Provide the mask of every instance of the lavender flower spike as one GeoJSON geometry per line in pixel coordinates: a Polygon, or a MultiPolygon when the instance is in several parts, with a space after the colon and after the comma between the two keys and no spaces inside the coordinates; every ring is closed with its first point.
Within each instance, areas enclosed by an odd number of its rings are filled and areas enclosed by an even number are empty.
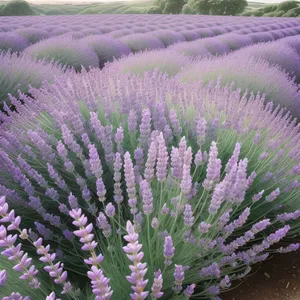
{"type": "Polygon", "coordinates": [[[190,284],[192,285],[187,286],[185,290],[184,289],[184,294],[187,298],[188,299],[191,297],[194,292],[196,285],[194,284],[190,284]]]}
{"type": "Polygon", "coordinates": [[[152,192],[151,188],[149,184],[146,180],[143,180],[140,184],[142,193],[143,209],[145,215],[149,215],[152,213],[153,209],[153,199],[152,192]]]}
{"type": "Polygon", "coordinates": [[[159,136],[157,139],[158,146],[157,163],[157,168],[156,175],[159,182],[163,182],[166,178],[167,174],[167,169],[169,157],[168,154],[167,149],[164,138],[162,133],[161,132],[159,136]]]}
{"type": "Polygon", "coordinates": [[[162,275],[160,270],[158,270],[158,271],[154,273],[154,281],[151,290],[152,291],[151,296],[153,300],[158,299],[162,297],[164,293],[161,290],[163,286],[163,280],[162,275]]]}
{"type": "Polygon", "coordinates": [[[130,276],[126,276],[126,278],[129,282],[129,283],[133,284],[132,288],[134,292],[133,294],[130,294],[132,300],[142,300],[148,297],[149,292],[145,291],[144,290],[149,280],[144,280],[144,277],[147,271],[147,264],[141,262],[144,256],[144,252],[140,252],[142,245],[138,241],[139,236],[135,231],[134,227],[130,221],[127,221],[126,228],[128,235],[125,235],[124,238],[128,243],[128,245],[123,247],[124,252],[126,253],[129,260],[133,263],[130,267],[132,272],[130,276]]]}
{"type": "Polygon", "coordinates": [[[128,197],[128,203],[131,209],[131,214],[136,214],[137,212],[137,200],[136,195],[135,178],[133,165],[129,152],[126,152],[124,156],[124,170],[125,176],[126,186],[128,197]]]}
{"type": "Polygon", "coordinates": [[[207,169],[207,173],[206,178],[203,183],[203,187],[208,190],[210,190],[214,184],[214,183],[218,182],[220,178],[221,164],[221,160],[217,158],[218,154],[218,151],[217,146],[215,142],[212,142],[210,149],[209,155],[209,159],[207,169]]]}
{"type": "Polygon", "coordinates": [[[3,296],[2,300],[30,300],[30,297],[28,296],[24,297],[18,293],[14,293],[14,291],[10,296],[4,297],[3,296]]]}
{"type": "Polygon", "coordinates": [[[56,300],[55,293],[53,292],[48,296],[47,295],[46,300],[56,300]]]}
{"type": "Polygon", "coordinates": [[[88,276],[91,280],[92,288],[93,293],[96,295],[95,300],[109,300],[111,297],[113,293],[109,284],[110,279],[106,278],[103,274],[103,271],[95,266],[91,266],[91,271],[88,271],[88,276]]]}
{"type": "Polygon", "coordinates": [[[101,178],[102,174],[103,174],[102,165],[99,157],[98,152],[95,146],[96,145],[90,144],[89,147],[89,162],[91,171],[96,178],[101,178]]]}
{"type": "Polygon", "coordinates": [[[7,278],[6,270],[2,270],[1,272],[0,270],[0,286],[4,286],[5,282],[6,282],[7,278]]]}
{"type": "Polygon", "coordinates": [[[173,246],[173,244],[172,239],[170,235],[169,235],[165,237],[164,247],[164,251],[165,263],[166,265],[170,265],[172,263],[172,259],[174,255],[175,249],[173,246]]]}
{"type": "Polygon", "coordinates": [[[175,271],[173,275],[174,275],[175,283],[175,287],[173,289],[175,293],[179,293],[182,289],[182,284],[185,277],[184,276],[184,269],[182,265],[176,265],[175,263],[175,271]]]}
{"type": "Polygon", "coordinates": [[[193,226],[194,220],[192,208],[190,204],[186,204],[185,207],[183,215],[184,215],[184,224],[189,227],[192,227],[193,226]]]}

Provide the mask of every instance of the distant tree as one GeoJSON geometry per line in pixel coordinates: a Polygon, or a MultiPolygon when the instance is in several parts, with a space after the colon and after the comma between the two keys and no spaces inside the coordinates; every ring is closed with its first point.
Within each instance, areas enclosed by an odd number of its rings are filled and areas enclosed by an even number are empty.
{"type": "Polygon", "coordinates": [[[194,14],[196,13],[194,9],[193,9],[188,3],[184,5],[182,9],[182,14],[194,14]]]}
{"type": "Polygon", "coordinates": [[[296,8],[291,9],[286,12],[283,16],[284,17],[298,17],[300,14],[300,7],[296,7],[296,8]]]}
{"type": "Polygon", "coordinates": [[[242,13],[248,5],[247,0],[213,0],[211,6],[211,14],[218,15],[236,15],[242,13]]]}
{"type": "Polygon", "coordinates": [[[276,11],[278,7],[277,5],[267,5],[265,6],[261,9],[265,12],[263,13],[268,13],[276,11]]]}
{"type": "Polygon", "coordinates": [[[286,12],[291,9],[299,7],[298,6],[298,1],[287,1],[280,3],[278,6],[277,10],[280,11],[284,11],[286,12]]]}
{"type": "Polygon", "coordinates": [[[2,11],[2,15],[7,16],[19,16],[34,15],[36,14],[27,1],[19,0],[13,0],[3,6],[2,11]]]}
{"type": "Polygon", "coordinates": [[[151,6],[153,7],[148,8],[145,13],[148,14],[162,14],[162,8],[159,6],[151,6]]]}
{"type": "Polygon", "coordinates": [[[188,3],[188,4],[192,9],[194,11],[198,14],[204,14],[206,15],[210,13],[211,5],[211,0],[189,0],[188,3]]]}
{"type": "Polygon", "coordinates": [[[224,15],[235,15],[243,12],[244,10],[248,4],[246,0],[189,0],[188,4],[192,9],[194,11],[198,14],[203,14],[224,15]]]}
{"type": "Polygon", "coordinates": [[[187,0],[156,0],[154,4],[158,6],[162,9],[162,13],[167,14],[179,14],[182,10],[183,6],[185,5],[187,0]]]}

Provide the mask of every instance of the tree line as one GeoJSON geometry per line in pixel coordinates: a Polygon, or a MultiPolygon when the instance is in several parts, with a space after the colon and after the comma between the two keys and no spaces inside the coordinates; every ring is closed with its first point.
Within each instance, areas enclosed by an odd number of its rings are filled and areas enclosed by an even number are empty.
{"type": "Polygon", "coordinates": [[[155,6],[148,9],[147,13],[179,14],[181,13],[186,14],[202,14],[225,15],[235,15],[243,12],[247,5],[248,5],[247,0],[155,0],[155,6]]]}

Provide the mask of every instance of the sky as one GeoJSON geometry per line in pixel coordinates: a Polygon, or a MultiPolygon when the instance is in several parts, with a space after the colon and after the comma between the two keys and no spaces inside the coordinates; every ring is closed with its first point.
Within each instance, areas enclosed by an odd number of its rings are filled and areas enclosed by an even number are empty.
{"type": "MultiPolygon", "coordinates": [[[[108,2],[121,1],[119,0],[59,0],[59,2],[70,3],[74,3],[91,2],[108,2]]],[[[249,0],[247,1],[256,2],[273,3],[279,3],[283,1],[284,0],[249,0]]],[[[29,2],[34,3],[46,2],[50,2],[51,4],[51,1],[39,0],[29,0],[29,2]]],[[[133,1],[131,0],[121,0],[124,1],[133,1]]],[[[54,2],[56,2],[55,0],[54,2]]]]}

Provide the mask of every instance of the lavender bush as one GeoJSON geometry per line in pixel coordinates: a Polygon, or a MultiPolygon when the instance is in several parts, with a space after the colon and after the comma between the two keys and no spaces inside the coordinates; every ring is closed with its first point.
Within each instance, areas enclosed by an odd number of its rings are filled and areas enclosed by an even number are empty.
{"type": "MultiPolygon", "coordinates": [[[[297,122],[280,108],[276,108],[259,95],[244,95],[230,86],[210,85],[204,88],[198,83],[182,84],[176,79],[154,72],[145,73],[143,78],[115,73],[113,67],[62,77],[52,85],[46,84],[40,89],[29,90],[35,100],[22,96],[24,105],[13,99],[16,111],[1,112],[0,149],[0,194],[0,238],[1,254],[12,260],[16,276],[30,284],[20,299],[37,299],[36,290],[50,291],[46,299],[181,299],[220,299],[219,294],[229,288],[232,280],[242,277],[250,271],[252,264],[266,259],[270,253],[297,251],[299,244],[279,245],[286,237],[294,237],[299,234],[299,157],[300,142],[297,122]],[[38,258],[43,264],[43,271],[30,257],[38,258]],[[45,282],[39,276],[49,273],[49,281],[45,282]]],[[[10,285],[3,270],[0,274],[0,285],[10,285]]],[[[21,293],[15,285],[15,293],[21,293]]]]}
{"type": "Polygon", "coordinates": [[[13,33],[0,33],[0,51],[4,51],[19,52],[23,51],[27,46],[28,48],[28,41],[23,37],[17,34],[13,33]]]}
{"type": "Polygon", "coordinates": [[[120,38],[120,41],[129,47],[133,53],[134,53],[145,50],[149,50],[160,49],[165,48],[165,47],[162,41],[158,38],[149,34],[143,34],[138,33],[134,34],[131,34],[120,38]]]}
{"type": "Polygon", "coordinates": [[[25,28],[21,29],[18,29],[14,31],[17,35],[18,34],[28,40],[30,44],[33,44],[43,39],[45,39],[49,37],[49,33],[46,30],[34,28],[25,28]]]}
{"type": "Polygon", "coordinates": [[[186,41],[185,37],[181,33],[169,30],[158,30],[151,32],[151,35],[158,37],[164,44],[166,47],[173,44],[180,42],[186,41]]]}
{"type": "Polygon", "coordinates": [[[271,65],[276,65],[286,72],[292,77],[296,76],[299,81],[300,79],[300,58],[296,51],[291,47],[284,42],[282,44],[281,40],[280,40],[275,42],[263,43],[242,49],[236,52],[236,55],[244,55],[247,57],[253,57],[257,59],[262,59],[267,62],[271,65]]]}
{"type": "Polygon", "coordinates": [[[57,62],[67,66],[72,67],[77,71],[81,71],[82,67],[87,69],[92,66],[93,67],[99,67],[99,61],[96,53],[88,46],[82,43],[67,36],[61,36],[47,39],[39,42],[26,48],[25,53],[30,56],[34,58],[43,58],[47,60],[54,60],[57,62]]]}
{"type": "Polygon", "coordinates": [[[103,67],[106,62],[113,61],[114,59],[118,59],[131,53],[131,50],[124,44],[120,41],[109,36],[97,35],[93,35],[81,39],[82,43],[86,44],[94,50],[98,57],[100,67],[103,67]]]}
{"type": "Polygon", "coordinates": [[[29,85],[38,88],[42,85],[43,81],[50,81],[55,76],[59,76],[63,75],[65,68],[58,64],[53,61],[48,62],[44,60],[40,60],[34,59],[23,54],[18,56],[16,53],[11,54],[10,52],[0,52],[0,62],[1,68],[0,75],[0,107],[2,107],[5,100],[8,106],[10,102],[8,94],[17,97],[19,92],[23,93],[27,93],[29,89],[29,85]]]}
{"type": "Polygon", "coordinates": [[[157,70],[160,72],[169,76],[173,76],[179,73],[182,69],[190,64],[191,60],[187,57],[181,54],[164,49],[165,50],[158,50],[148,51],[140,53],[134,55],[130,55],[111,64],[110,68],[115,70],[116,74],[118,72],[125,74],[128,73],[132,75],[139,75],[143,76],[145,72],[157,70]]]}
{"type": "Polygon", "coordinates": [[[290,78],[289,74],[282,71],[275,66],[270,66],[269,63],[261,59],[254,59],[246,49],[238,53],[234,53],[225,57],[206,59],[202,59],[185,69],[179,74],[180,78],[183,82],[192,82],[201,81],[206,85],[212,81],[216,82],[221,79],[221,85],[231,84],[242,89],[243,92],[259,92],[265,95],[267,101],[272,101],[276,105],[280,104],[282,107],[286,107],[296,116],[300,116],[299,102],[300,98],[298,85],[290,78]]]}

